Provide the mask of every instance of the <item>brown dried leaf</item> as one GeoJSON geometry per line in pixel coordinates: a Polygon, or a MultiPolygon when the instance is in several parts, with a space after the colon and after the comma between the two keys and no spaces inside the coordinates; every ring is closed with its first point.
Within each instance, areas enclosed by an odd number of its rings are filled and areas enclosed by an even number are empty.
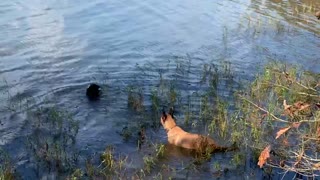
{"type": "Polygon", "coordinates": [[[294,116],[294,112],[293,114],[294,110],[293,112],[292,107],[288,108],[290,109],[287,109],[284,111],[284,115],[289,115],[292,119],[294,116]]]}
{"type": "Polygon", "coordinates": [[[310,107],[310,104],[304,103],[300,101],[299,101],[295,103],[294,104],[294,105],[298,111],[301,111],[306,109],[310,107]]]}
{"type": "Polygon", "coordinates": [[[286,100],[283,101],[284,110],[285,110],[291,107],[293,105],[287,105],[286,100]]]}
{"type": "Polygon", "coordinates": [[[277,135],[275,139],[277,139],[283,134],[291,128],[291,126],[289,127],[280,129],[277,133],[277,135]]]}
{"type": "Polygon", "coordinates": [[[270,156],[270,151],[271,147],[269,144],[261,153],[259,157],[259,161],[258,164],[260,167],[261,169],[263,166],[266,162],[266,161],[270,156]]]}
{"type": "Polygon", "coordinates": [[[283,101],[284,111],[285,116],[286,115],[290,115],[288,116],[293,117],[293,113],[295,110],[293,106],[291,105],[289,105],[285,102],[287,101],[285,100],[283,101]]]}
{"type": "Polygon", "coordinates": [[[265,113],[261,115],[261,119],[263,120],[266,116],[267,118],[267,115],[269,114],[265,113]]]}
{"type": "Polygon", "coordinates": [[[318,138],[319,136],[320,138],[320,127],[318,127],[317,130],[316,134],[318,138]]]}
{"type": "Polygon", "coordinates": [[[292,123],[291,127],[296,128],[296,129],[299,128],[299,127],[301,123],[299,122],[295,122],[293,123],[292,123]]]}
{"type": "Polygon", "coordinates": [[[289,146],[290,146],[288,139],[289,138],[283,138],[282,143],[284,144],[282,145],[289,146]]]}
{"type": "Polygon", "coordinates": [[[294,164],[294,167],[298,166],[302,163],[301,162],[303,156],[303,152],[299,153],[299,155],[297,156],[297,160],[294,164]]]}
{"type": "Polygon", "coordinates": [[[311,105],[307,103],[305,103],[301,101],[299,101],[293,104],[294,105],[289,105],[285,102],[287,101],[285,99],[283,102],[284,109],[284,113],[285,115],[289,115],[290,117],[294,117],[294,114],[299,111],[302,111],[308,109],[311,105]]]}
{"type": "Polygon", "coordinates": [[[310,107],[312,105],[308,104],[305,104],[302,106],[301,107],[299,110],[301,111],[306,109],[310,107]]]}
{"type": "Polygon", "coordinates": [[[289,73],[285,72],[282,73],[284,74],[286,79],[290,82],[292,82],[292,78],[290,77],[289,73]]]}
{"type": "Polygon", "coordinates": [[[315,163],[317,164],[313,164],[313,167],[319,170],[320,170],[320,163],[315,163]]]}
{"type": "Polygon", "coordinates": [[[299,108],[302,104],[303,106],[303,102],[302,101],[298,101],[293,104],[294,106],[299,108]]]}

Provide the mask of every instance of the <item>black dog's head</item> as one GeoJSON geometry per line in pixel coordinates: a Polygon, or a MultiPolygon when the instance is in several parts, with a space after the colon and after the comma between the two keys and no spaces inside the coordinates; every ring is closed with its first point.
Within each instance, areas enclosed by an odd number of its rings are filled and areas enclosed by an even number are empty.
{"type": "Polygon", "coordinates": [[[99,98],[101,94],[101,89],[99,85],[92,83],[94,84],[90,84],[87,89],[86,92],[87,97],[91,100],[95,100],[99,98]]]}

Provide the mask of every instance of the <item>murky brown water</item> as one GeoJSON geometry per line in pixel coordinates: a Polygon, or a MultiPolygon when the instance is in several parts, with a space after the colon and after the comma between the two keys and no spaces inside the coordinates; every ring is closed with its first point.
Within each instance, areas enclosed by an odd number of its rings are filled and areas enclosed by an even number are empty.
{"type": "MultiPolygon", "coordinates": [[[[186,103],[188,95],[202,90],[199,83],[203,65],[212,63],[218,65],[226,61],[230,63],[236,77],[243,79],[250,79],[264,63],[272,59],[298,64],[309,70],[320,72],[320,21],[315,18],[314,13],[320,9],[320,0],[285,0],[268,0],[184,1],[180,0],[172,1],[103,0],[79,1],[4,0],[0,2],[0,90],[1,94],[0,145],[9,150],[19,164],[18,169],[29,177],[36,176],[25,172],[29,167],[23,143],[25,136],[30,132],[26,127],[28,117],[23,107],[30,104],[30,111],[41,105],[45,106],[56,105],[69,111],[80,124],[80,128],[77,138],[77,145],[83,157],[104,150],[106,144],[114,145],[119,151],[130,154],[134,157],[140,157],[135,140],[125,142],[119,133],[124,127],[136,125],[142,118],[127,108],[127,85],[138,85],[144,89],[146,110],[150,109],[150,91],[157,87],[160,71],[170,80],[175,80],[177,89],[182,93],[181,101],[186,103]],[[84,97],[86,85],[91,82],[99,82],[107,89],[99,102],[91,103],[84,97]],[[24,99],[31,99],[32,103],[25,103],[24,99]],[[176,71],[178,63],[181,71],[176,71]],[[15,112],[9,109],[14,105],[15,112]],[[189,68],[187,74],[183,71],[189,68]]],[[[240,175],[244,179],[261,178],[261,172],[255,168],[255,164],[249,164],[244,169],[229,173],[224,179],[237,179],[240,175]],[[248,172],[252,172],[254,176],[248,176],[248,172]]],[[[213,156],[212,161],[208,163],[209,170],[188,176],[194,179],[212,177],[212,162],[219,161],[227,168],[231,155],[218,154],[213,156]]],[[[158,142],[165,142],[165,132],[161,130],[148,130],[148,136],[158,142]]],[[[207,131],[202,127],[188,129],[192,131],[207,131]]],[[[174,161],[182,161],[181,156],[175,156],[174,161]]],[[[181,178],[186,177],[185,171],[181,171],[181,178]]],[[[180,107],[180,118],[185,110],[180,107]]],[[[168,162],[179,168],[179,163],[168,162]]],[[[200,103],[195,101],[193,106],[198,107],[200,103]]],[[[221,86],[219,90],[224,91],[225,86],[221,86]]]]}

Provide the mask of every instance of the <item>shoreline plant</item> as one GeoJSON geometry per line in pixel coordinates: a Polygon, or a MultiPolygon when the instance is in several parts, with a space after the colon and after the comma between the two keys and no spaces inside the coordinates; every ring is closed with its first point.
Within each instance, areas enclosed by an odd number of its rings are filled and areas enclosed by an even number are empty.
{"type": "Polygon", "coordinates": [[[315,178],[320,176],[320,158],[318,154],[320,149],[320,74],[309,72],[298,67],[274,61],[266,65],[263,70],[256,78],[247,89],[236,94],[237,98],[237,123],[233,127],[231,136],[242,145],[245,149],[250,148],[257,157],[258,163],[257,165],[261,168],[266,166],[279,169],[284,171],[284,176],[289,172],[295,172],[297,177],[302,176],[315,178]],[[241,133],[242,135],[235,135],[241,133]]]}

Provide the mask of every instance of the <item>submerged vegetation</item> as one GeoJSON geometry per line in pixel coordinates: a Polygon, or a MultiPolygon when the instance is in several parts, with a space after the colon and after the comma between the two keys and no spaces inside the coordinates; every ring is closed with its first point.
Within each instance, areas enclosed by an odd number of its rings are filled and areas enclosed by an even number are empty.
{"type": "MultiPolygon", "coordinates": [[[[56,108],[43,108],[39,107],[37,111],[28,112],[28,126],[31,130],[25,142],[30,162],[35,164],[34,168],[39,178],[46,174],[52,174],[74,180],[85,178],[100,178],[104,179],[123,178],[143,179],[151,177],[155,179],[169,179],[183,173],[188,177],[193,173],[197,173],[209,168],[210,176],[219,177],[226,175],[231,171],[243,168],[248,161],[256,163],[256,168],[263,167],[271,167],[263,169],[265,174],[284,172],[283,177],[293,171],[297,176],[319,177],[320,161],[318,156],[320,136],[320,74],[309,72],[295,66],[274,62],[267,64],[255,78],[252,83],[242,82],[243,89],[236,78],[230,62],[223,61],[220,65],[212,64],[204,64],[196,82],[197,90],[191,90],[187,88],[191,83],[184,78],[191,78],[189,73],[194,69],[190,60],[186,62],[176,60],[173,64],[170,60],[164,68],[155,70],[153,66],[139,67],[144,77],[155,78],[151,89],[146,88],[138,82],[128,86],[124,91],[127,98],[127,105],[129,110],[142,119],[123,128],[120,134],[126,143],[133,139],[137,142],[137,152],[139,156],[134,159],[111,144],[105,144],[105,149],[98,158],[93,157],[80,161],[79,151],[75,146],[79,125],[68,113],[56,108]],[[197,130],[196,132],[209,134],[226,145],[236,144],[240,149],[231,153],[229,167],[215,159],[211,161],[213,155],[209,153],[193,155],[187,152],[188,159],[177,166],[175,157],[168,158],[173,151],[163,144],[166,140],[158,136],[151,138],[150,134],[159,131],[159,113],[164,106],[174,106],[177,110],[177,123],[188,131],[197,130]],[[174,72],[165,72],[171,67],[174,72]],[[158,72],[156,80],[153,72],[158,72]],[[138,157],[140,163],[136,163],[138,157]]],[[[0,157],[0,179],[15,179],[15,172],[10,159],[6,156],[0,157]]],[[[184,150],[174,150],[183,155],[184,150]]]]}
{"type": "Polygon", "coordinates": [[[14,170],[12,166],[9,158],[7,154],[1,149],[0,150],[0,180],[13,180],[15,179],[14,170]]]}
{"type": "Polygon", "coordinates": [[[53,108],[45,109],[47,108],[41,108],[34,113],[35,114],[29,115],[33,118],[29,122],[33,131],[27,138],[26,145],[30,152],[30,157],[32,157],[32,160],[36,161],[37,168],[41,173],[48,172],[67,172],[75,167],[77,163],[78,159],[78,154],[74,146],[79,127],[78,123],[67,113],[66,113],[61,110],[53,108]]]}

